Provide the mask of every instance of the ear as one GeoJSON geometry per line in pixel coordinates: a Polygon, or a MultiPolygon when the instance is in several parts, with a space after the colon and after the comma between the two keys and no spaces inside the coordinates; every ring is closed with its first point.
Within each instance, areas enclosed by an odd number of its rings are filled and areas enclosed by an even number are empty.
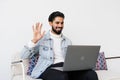
{"type": "Polygon", "coordinates": [[[52,22],[49,22],[49,25],[52,26],[52,22]]]}

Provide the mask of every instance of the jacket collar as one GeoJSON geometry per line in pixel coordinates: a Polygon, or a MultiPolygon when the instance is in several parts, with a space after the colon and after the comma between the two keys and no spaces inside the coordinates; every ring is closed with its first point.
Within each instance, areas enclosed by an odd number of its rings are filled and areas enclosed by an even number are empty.
{"type": "MultiPolygon", "coordinates": [[[[50,30],[46,33],[45,38],[47,40],[51,40],[50,34],[50,30]]],[[[64,35],[62,33],[61,36],[62,40],[65,40],[66,39],[64,35]]]]}

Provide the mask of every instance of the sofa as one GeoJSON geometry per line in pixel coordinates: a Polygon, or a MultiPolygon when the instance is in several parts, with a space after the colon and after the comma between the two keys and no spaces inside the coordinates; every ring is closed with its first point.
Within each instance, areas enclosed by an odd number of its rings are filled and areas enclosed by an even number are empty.
{"type": "MultiPolygon", "coordinates": [[[[19,52],[18,52],[14,54],[13,54],[11,62],[11,80],[43,80],[41,79],[35,79],[31,78],[28,74],[27,76],[27,70],[29,66],[29,59],[25,59],[25,60],[20,59],[19,52]]],[[[120,63],[120,56],[112,56],[114,57],[110,56],[112,57],[107,57],[105,58],[107,66],[107,70],[95,70],[98,76],[99,80],[120,80],[120,65],[116,65],[120,63]]]]}
{"type": "Polygon", "coordinates": [[[98,70],[96,71],[98,75],[99,79],[100,80],[120,80],[120,63],[119,65],[120,61],[120,57],[118,56],[114,57],[116,56],[112,57],[108,57],[106,58],[107,66],[108,70],[98,70]],[[118,64],[118,65],[117,66],[117,64],[118,64]]]}

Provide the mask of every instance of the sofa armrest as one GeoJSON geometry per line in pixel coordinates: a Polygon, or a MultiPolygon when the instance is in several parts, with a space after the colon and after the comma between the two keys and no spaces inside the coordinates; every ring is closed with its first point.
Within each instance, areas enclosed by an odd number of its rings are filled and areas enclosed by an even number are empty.
{"type": "Polygon", "coordinates": [[[100,70],[96,71],[98,75],[99,79],[100,80],[120,80],[120,68],[119,70],[120,64],[119,65],[120,60],[120,56],[117,56],[113,57],[106,57],[106,61],[108,70],[100,70]]]}
{"type": "Polygon", "coordinates": [[[120,73],[120,68],[119,70],[120,64],[119,65],[120,60],[120,56],[116,56],[114,57],[108,57],[106,58],[107,66],[109,71],[116,72],[120,73]]]}
{"type": "Polygon", "coordinates": [[[114,57],[110,57],[104,58],[107,60],[112,59],[116,59],[120,58],[120,56],[116,56],[114,57]]]}
{"type": "Polygon", "coordinates": [[[12,61],[11,64],[12,75],[11,79],[12,78],[11,80],[15,77],[14,76],[18,75],[22,75],[23,79],[24,80],[25,80],[25,71],[24,67],[23,60],[19,60],[17,61],[12,61]],[[20,69],[19,71],[18,68],[23,70],[21,70],[23,72],[20,73],[20,69]]]}
{"type": "Polygon", "coordinates": [[[21,63],[22,62],[24,61],[20,60],[19,61],[15,61],[11,62],[12,65],[21,63]]]}

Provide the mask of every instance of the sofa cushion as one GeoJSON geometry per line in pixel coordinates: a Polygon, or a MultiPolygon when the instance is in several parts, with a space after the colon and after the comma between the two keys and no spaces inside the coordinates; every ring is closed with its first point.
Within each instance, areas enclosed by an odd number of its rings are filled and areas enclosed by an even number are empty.
{"type": "Polygon", "coordinates": [[[96,72],[98,76],[99,80],[120,80],[120,74],[119,73],[107,70],[98,70],[100,71],[96,71],[96,72]]]}
{"type": "Polygon", "coordinates": [[[98,55],[98,58],[96,64],[96,68],[94,69],[99,70],[107,70],[107,65],[105,57],[104,52],[100,52],[98,55]]]}
{"type": "Polygon", "coordinates": [[[27,72],[27,75],[31,75],[31,73],[33,69],[37,63],[38,57],[39,59],[39,54],[36,54],[32,56],[29,60],[29,64],[27,72]]]}
{"type": "MultiPolygon", "coordinates": [[[[18,75],[16,76],[15,76],[11,79],[14,80],[23,80],[23,76],[24,75],[18,75]]],[[[24,80],[44,80],[42,79],[33,79],[31,76],[27,75],[24,77],[25,79],[24,80]]]]}

